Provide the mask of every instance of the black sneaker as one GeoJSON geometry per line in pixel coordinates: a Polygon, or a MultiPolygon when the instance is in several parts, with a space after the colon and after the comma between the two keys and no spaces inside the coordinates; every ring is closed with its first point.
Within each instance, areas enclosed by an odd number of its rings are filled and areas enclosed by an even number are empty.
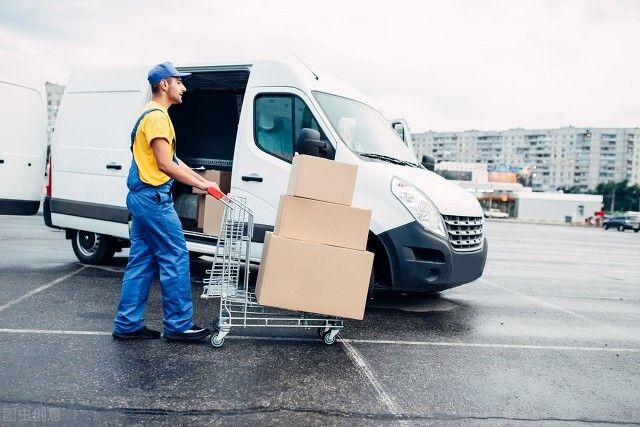
{"type": "Polygon", "coordinates": [[[149,329],[144,325],[142,328],[136,331],[128,333],[121,333],[113,332],[112,337],[119,340],[136,339],[159,339],[161,334],[157,331],[149,329]]]}
{"type": "Polygon", "coordinates": [[[186,342],[199,341],[206,338],[211,334],[210,330],[206,328],[202,328],[194,324],[189,329],[185,331],[180,333],[166,334],[163,335],[167,341],[177,341],[186,342]]]}

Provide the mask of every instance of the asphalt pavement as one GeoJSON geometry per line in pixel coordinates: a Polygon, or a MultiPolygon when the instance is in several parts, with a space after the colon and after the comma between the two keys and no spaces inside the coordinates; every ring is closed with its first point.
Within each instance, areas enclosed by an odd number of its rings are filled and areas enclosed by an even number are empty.
{"type": "MultiPolygon", "coordinates": [[[[401,425],[640,424],[640,234],[579,227],[509,223],[492,220],[485,223],[491,248],[484,276],[476,281],[429,298],[392,294],[379,294],[367,309],[364,321],[347,321],[336,345],[326,346],[317,338],[315,330],[232,330],[223,347],[215,350],[208,342],[187,345],[162,341],[118,342],[110,337],[127,252],[119,255],[110,265],[99,267],[79,265],[63,232],[46,228],[41,216],[29,217],[0,217],[0,425],[186,424],[207,425],[401,425]]],[[[210,325],[218,308],[212,300],[201,300],[201,281],[211,260],[204,258],[191,263],[196,323],[210,325]]],[[[161,297],[157,282],[153,287],[145,321],[150,328],[161,329],[161,297]]]]}

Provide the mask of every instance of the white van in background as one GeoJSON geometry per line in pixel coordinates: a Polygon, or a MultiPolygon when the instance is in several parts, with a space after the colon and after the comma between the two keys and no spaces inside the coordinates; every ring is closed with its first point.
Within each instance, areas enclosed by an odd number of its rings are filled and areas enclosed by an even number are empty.
{"type": "MultiPolygon", "coordinates": [[[[259,261],[265,232],[273,229],[280,195],[285,193],[294,152],[316,150],[318,156],[358,165],[359,169],[353,205],[373,210],[367,249],[375,253],[372,283],[375,287],[424,292],[442,290],[473,281],[482,275],[487,252],[482,208],[471,194],[422,167],[407,145],[401,143],[388,123],[363,95],[344,83],[324,74],[316,74],[304,66],[278,61],[259,61],[249,63],[192,65],[177,68],[194,74],[184,82],[188,90],[182,102],[169,110],[177,135],[177,156],[193,168],[231,170],[231,193],[245,197],[254,214],[255,225],[252,261],[259,261]]],[[[129,135],[136,118],[151,95],[146,76],[152,64],[138,67],[89,69],[73,72],[62,100],[53,137],[50,180],[44,208],[45,223],[49,226],[64,229],[79,259],[86,263],[106,263],[116,251],[128,245],[129,213],[125,205],[127,175],[131,160],[129,135]]],[[[213,253],[216,240],[197,231],[193,220],[182,217],[188,249],[196,253],[213,253]]],[[[177,183],[173,190],[175,199],[187,197],[191,189],[177,183]]]]}
{"type": "Polygon", "coordinates": [[[38,212],[44,180],[46,160],[47,126],[47,111],[46,106],[47,98],[44,77],[37,72],[37,65],[10,53],[0,52],[0,128],[2,133],[0,140],[0,214],[13,215],[33,215],[38,212]]]}

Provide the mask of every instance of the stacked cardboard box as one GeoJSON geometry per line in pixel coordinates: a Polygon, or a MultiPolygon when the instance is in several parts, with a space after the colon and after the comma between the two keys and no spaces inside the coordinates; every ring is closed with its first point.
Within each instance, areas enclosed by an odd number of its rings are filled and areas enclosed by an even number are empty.
{"type": "Polygon", "coordinates": [[[256,298],[261,305],[356,319],[363,318],[373,259],[373,253],[365,251],[372,211],[351,207],[356,180],[357,166],[304,155],[294,157],[287,193],[280,200],[274,232],[266,234],[256,288],[256,298]]]}
{"type": "MultiPolygon", "coordinates": [[[[197,227],[201,229],[203,233],[217,236],[219,235],[221,222],[224,214],[224,204],[213,197],[206,194],[206,192],[194,186],[191,193],[199,194],[197,222],[197,227]]],[[[231,182],[231,172],[212,170],[207,170],[203,171],[195,171],[208,180],[217,183],[221,190],[225,194],[230,192],[231,182]]]]}

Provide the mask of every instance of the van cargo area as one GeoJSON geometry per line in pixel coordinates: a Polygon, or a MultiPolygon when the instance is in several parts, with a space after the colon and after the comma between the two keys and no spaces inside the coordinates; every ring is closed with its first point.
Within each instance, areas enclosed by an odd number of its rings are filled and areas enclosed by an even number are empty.
{"type": "MultiPolygon", "coordinates": [[[[248,69],[236,70],[193,72],[192,76],[183,81],[187,91],[183,96],[183,102],[171,107],[169,111],[176,133],[176,146],[177,156],[190,167],[199,170],[212,170],[231,171],[240,114],[249,75],[248,69]]],[[[197,225],[197,205],[199,197],[192,193],[192,188],[176,182],[173,190],[176,209],[185,231],[200,231],[197,225]]]]}

